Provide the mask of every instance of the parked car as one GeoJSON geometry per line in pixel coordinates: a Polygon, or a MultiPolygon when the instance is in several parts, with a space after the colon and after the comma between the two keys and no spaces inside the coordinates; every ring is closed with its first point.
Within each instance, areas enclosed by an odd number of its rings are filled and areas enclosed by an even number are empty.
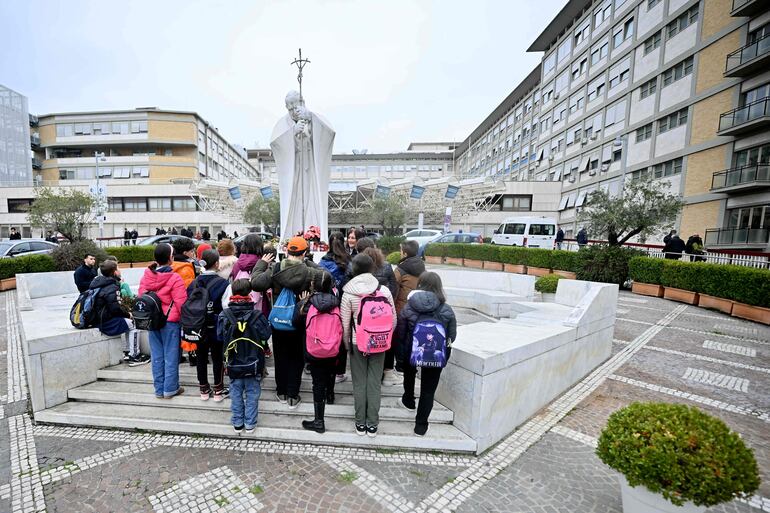
{"type": "Polygon", "coordinates": [[[479,233],[470,233],[453,233],[441,235],[436,237],[432,240],[420,246],[418,253],[419,257],[424,257],[426,248],[432,244],[441,243],[466,243],[483,244],[483,236],[479,233]]]}
{"type": "MultiPolygon", "coordinates": [[[[181,235],[165,234],[167,235],[159,235],[153,236],[137,241],[137,245],[156,245],[160,243],[165,243],[172,244],[174,240],[185,238],[189,238],[181,235]]],[[[196,247],[204,242],[203,240],[192,239],[196,247]]]]}
{"type": "Polygon", "coordinates": [[[262,232],[256,231],[254,232],[250,232],[246,234],[241,235],[233,240],[234,243],[237,249],[238,253],[240,253],[240,248],[243,241],[247,235],[254,234],[261,236],[265,243],[273,241],[275,237],[274,234],[267,232],[262,232]]]}
{"type": "Polygon", "coordinates": [[[557,229],[556,219],[543,217],[512,217],[506,219],[494,232],[491,243],[494,244],[552,249],[555,243],[555,237],[557,229]]]}
{"type": "Polygon", "coordinates": [[[383,236],[382,234],[375,232],[367,232],[366,235],[369,239],[370,238],[376,242],[377,241],[383,236]]]}
{"type": "Polygon", "coordinates": [[[427,229],[415,229],[417,230],[412,230],[404,234],[406,240],[413,240],[417,241],[420,246],[424,245],[443,233],[443,232],[439,230],[427,229]]]}
{"type": "Polygon", "coordinates": [[[0,242],[0,258],[6,258],[38,254],[46,254],[52,252],[59,245],[42,239],[25,239],[23,240],[9,240],[0,242]]]}

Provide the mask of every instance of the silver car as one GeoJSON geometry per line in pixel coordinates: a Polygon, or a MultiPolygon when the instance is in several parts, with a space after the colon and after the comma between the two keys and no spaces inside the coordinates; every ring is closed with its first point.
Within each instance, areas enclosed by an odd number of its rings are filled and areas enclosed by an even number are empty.
{"type": "Polygon", "coordinates": [[[58,244],[40,239],[25,239],[23,240],[12,240],[0,241],[0,258],[5,258],[38,254],[45,254],[49,253],[58,247],[58,244]]]}

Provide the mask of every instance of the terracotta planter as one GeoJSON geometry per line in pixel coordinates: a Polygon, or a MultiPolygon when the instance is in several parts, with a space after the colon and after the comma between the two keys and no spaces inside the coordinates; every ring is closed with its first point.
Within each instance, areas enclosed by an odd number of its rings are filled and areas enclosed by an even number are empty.
{"type": "Polygon", "coordinates": [[[576,279],[576,274],[573,272],[558,270],[553,270],[552,273],[561,276],[566,279],[576,279]]]}
{"type": "Polygon", "coordinates": [[[145,268],[149,266],[155,262],[134,262],[130,264],[132,268],[145,268]]]}
{"type": "Polygon", "coordinates": [[[711,309],[717,310],[727,314],[732,314],[734,301],[703,294],[700,294],[698,306],[711,309]]]}
{"type": "Polygon", "coordinates": [[[464,259],[464,266],[467,267],[479,269],[483,269],[484,263],[484,261],[478,260],[468,259],[464,259]]]}
{"type": "Polygon", "coordinates": [[[505,263],[503,270],[506,272],[522,274],[526,274],[527,270],[526,266],[521,264],[511,264],[505,263]]]}
{"type": "Polygon", "coordinates": [[[643,283],[639,282],[633,282],[632,288],[632,292],[638,294],[642,295],[655,297],[659,297],[659,298],[664,296],[664,287],[660,285],[643,283]]]}
{"type": "Polygon", "coordinates": [[[0,280],[0,291],[4,291],[16,289],[16,278],[14,277],[12,278],[11,278],[0,280]]]}
{"type": "Polygon", "coordinates": [[[699,294],[695,292],[669,287],[665,287],[664,298],[673,300],[681,302],[692,305],[698,305],[699,294]]]}
{"type": "Polygon", "coordinates": [[[443,257],[437,256],[426,256],[425,258],[425,262],[431,264],[443,264],[443,257]]]}
{"type": "Polygon", "coordinates": [[[121,269],[125,269],[132,268],[132,266],[133,264],[129,262],[124,262],[126,263],[118,263],[118,268],[121,269]]]}
{"type": "Polygon", "coordinates": [[[503,264],[500,262],[496,262],[484,261],[483,264],[483,269],[497,271],[503,271],[503,264]]]}
{"type": "Polygon", "coordinates": [[[733,316],[758,322],[765,324],[770,325],[770,308],[758,307],[736,302],[734,302],[731,315],[733,316]]]}
{"type": "Polygon", "coordinates": [[[462,266],[463,264],[463,258],[450,257],[446,257],[444,263],[448,265],[453,265],[462,266]]]}
{"type": "Polygon", "coordinates": [[[542,276],[546,275],[551,274],[551,270],[546,268],[532,267],[527,266],[527,269],[526,274],[536,276],[542,276]]]}

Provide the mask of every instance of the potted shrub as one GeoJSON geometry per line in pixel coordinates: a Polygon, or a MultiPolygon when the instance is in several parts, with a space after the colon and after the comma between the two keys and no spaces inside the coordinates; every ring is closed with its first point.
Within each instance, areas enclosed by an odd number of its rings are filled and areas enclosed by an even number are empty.
{"type": "Polygon", "coordinates": [[[637,294],[655,297],[663,297],[664,293],[664,288],[660,285],[662,272],[664,263],[663,259],[644,257],[634,257],[629,262],[629,275],[632,281],[632,292],[637,294]]]}
{"type": "Polygon", "coordinates": [[[551,274],[551,266],[552,260],[551,256],[552,250],[533,248],[527,248],[527,275],[542,276],[551,274]]]}
{"type": "Polygon", "coordinates": [[[760,322],[766,324],[770,324],[770,270],[752,268],[740,266],[729,265],[729,277],[727,293],[728,298],[735,301],[732,311],[733,316],[760,322]]]}
{"type": "Polygon", "coordinates": [[[469,267],[479,269],[483,268],[484,261],[486,254],[483,250],[483,246],[478,244],[461,244],[462,248],[463,264],[465,267],[469,267]]]}
{"type": "Polygon", "coordinates": [[[394,251],[390,253],[389,253],[386,258],[387,262],[391,264],[392,265],[396,265],[400,262],[401,258],[401,256],[400,251],[394,251]]]}
{"type": "Polygon", "coordinates": [[[527,270],[526,261],[528,249],[522,247],[512,246],[502,246],[498,248],[499,259],[503,264],[503,270],[506,272],[526,274],[527,270]]]}
{"type": "Polygon", "coordinates": [[[699,267],[703,264],[695,263],[681,262],[677,260],[664,260],[661,276],[661,284],[665,287],[664,294],[664,298],[682,302],[692,305],[698,305],[699,295],[697,291],[699,286],[699,267]]]}
{"type": "Polygon", "coordinates": [[[751,495],[759,486],[758,468],[753,453],[744,443],[738,434],[732,431],[719,419],[706,414],[696,408],[680,404],[652,403],[634,403],[613,413],[598,440],[597,455],[604,463],[621,473],[620,482],[624,513],[677,512],[681,513],[702,512],[708,507],[751,495]]]}
{"type": "MultiPolygon", "coordinates": [[[[712,264],[700,263],[699,266],[700,271],[698,282],[699,301],[698,305],[701,307],[717,310],[727,314],[731,314],[733,309],[734,302],[731,298],[730,300],[733,274],[732,270],[738,266],[719,264],[712,264]]],[[[766,279],[770,279],[769,273],[766,279]]]]}
{"type": "Polygon", "coordinates": [[[542,301],[545,302],[554,302],[558,285],[558,281],[564,277],[554,274],[545,275],[538,278],[535,283],[535,290],[541,293],[542,301]]]}
{"type": "Polygon", "coordinates": [[[432,243],[426,246],[424,253],[424,258],[426,263],[435,264],[443,264],[446,251],[447,244],[432,243]]]}
{"type": "Polygon", "coordinates": [[[576,267],[576,260],[577,252],[562,250],[553,250],[551,253],[551,264],[553,273],[569,279],[575,279],[576,275],[575,271],[576,267]]]}
{"type": "Polygon", "coordinates": [[[458,243],[451,243],[446,245],[444,262],[445,264],[463,266],[463,245],[458,243]]]}

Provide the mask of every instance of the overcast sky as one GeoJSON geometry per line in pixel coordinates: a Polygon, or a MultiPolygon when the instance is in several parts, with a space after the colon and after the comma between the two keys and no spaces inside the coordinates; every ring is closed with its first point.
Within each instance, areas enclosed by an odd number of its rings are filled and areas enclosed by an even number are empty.
{"type": "Polygon", "coordinates": [[[325,116],[336,130],[335,154],[365,148],[372,152],[402,151],[413,141],[463,140],[539,62],[542,54],[524,51],[563,6],[567,0],[363,1],[324,0],[308,1],[205,1],[137,0],[114,2],[0,0],[0,83],[28,96],[32,113],[120,109],[149,106],[194,111],[212,123],[231,142],[247,146],[267,146],[273,124],[285,111],[282,100],[289,89],[296,88],[296,70],[289,65],[300,47],[311,62],[305,70],[304,93],[309,108],[325,116]]]}

